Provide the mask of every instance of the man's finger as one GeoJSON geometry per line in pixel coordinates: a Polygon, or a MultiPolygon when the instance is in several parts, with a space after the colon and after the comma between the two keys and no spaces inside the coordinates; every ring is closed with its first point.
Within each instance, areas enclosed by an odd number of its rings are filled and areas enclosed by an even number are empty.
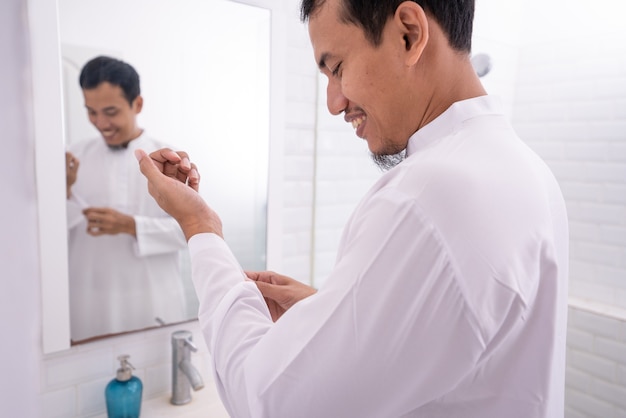
{"type": "Polygon", "coordinates": [[[187,183],[191,188],[197,192],[199,191],[200,175],[197,169],[197,166],[193,163],[191,163],[191,168],[188,174],[187,183]]]}
{"type": "Polygon", "coordinates": [[[149,156],[151,159],[160,163],[165,163],[178,164],[181,160],[181,156],[176,152],[168,148],[165,148],[152,152],[149,156]]]}

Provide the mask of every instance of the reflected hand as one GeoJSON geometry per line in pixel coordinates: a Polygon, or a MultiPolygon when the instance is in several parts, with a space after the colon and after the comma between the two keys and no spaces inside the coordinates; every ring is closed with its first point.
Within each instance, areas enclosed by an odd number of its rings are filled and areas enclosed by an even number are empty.
{"type": "Polygon", "coordinates": [[[187,240],[199,233],[210,232],[223,237],[221,219],[206,203],[198,193],[199,182],[200,178],[195,164],[191,163],[186,153],[182,152],[175,152],[167,149],[152,152],[149,156],[142,150],[137,150],[135,154],[139,162],[141,172],[148,179],[148,191],[160,207],[174,218],[179,224],[187,240]]]}
{"type": "Polygon", "coordinates": [[[316,289],[309,286],[296,280],[270,271],[260,272],[252,272],[246,271],[245,273],[249,279],[255,281],[257,286],[264,297],[270,312],[273,322],[277,321],[289,308],[299,301],[317,292],[316,289]]]}
{"type": "Polygon", "coordinates": [[[122,213],[110,208],[92,208],[83,209],[83,213],[87,221],[87,233],[92,236],[111,235],[115,235],[121,233],[126,233],[136,237],[136,228],[135,221],[133,217],[122,213]]]}
{"type": "Polygon", "coordinates": [[[77,174],[79,166],[79,161],[74,155],[69,152],[65,152],[66,172],[66,182],[67,198],[69,199],[71,195],[71,186],[76,182],[77,178],[77,174]]]}

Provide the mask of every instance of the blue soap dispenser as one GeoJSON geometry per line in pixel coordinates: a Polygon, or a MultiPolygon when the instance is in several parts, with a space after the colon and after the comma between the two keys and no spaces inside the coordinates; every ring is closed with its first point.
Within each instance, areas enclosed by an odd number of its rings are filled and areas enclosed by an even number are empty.
{"type": "Polygon", "coordinates": [[[120,367],[117,371],[116,377],[107,384],[105,391],[106,405],[108,418],[139,418],[140,412],[143,385],[140,379],[132,375],[133,366],[128,361],[129,355],[121,355],[117,358],[120,362],[120,367]]]}

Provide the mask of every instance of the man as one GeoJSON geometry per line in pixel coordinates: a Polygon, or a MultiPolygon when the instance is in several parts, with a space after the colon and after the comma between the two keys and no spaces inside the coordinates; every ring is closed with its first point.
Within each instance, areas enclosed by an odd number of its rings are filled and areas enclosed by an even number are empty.
{"type": "Polygon", "coordinates": [[[151,139],[136,122],[143,105],[138,74],[131,65],[113,58],[101,56],[89,61],[83,68],[79,78],[89,119],[102,136],[71,145],[66,156],[67,175],[71,338],[75,341],[170,323],[186,320],[184,290],[181,280],[179,260],[180,250],[185,247],[184,237],[176,221],[165,213],[147,193],[144,177],[137,171],[133,151],[138,148],[154,150],[164,147],[164,143],[151,139]]]}
{"type": "Polygon", "coordinates": [[[563,417],[568,245],[567,216],[560,190],[550,170],[514,133],[495,99],[486,95],[469,61],[474,1],[460,0],[385,1],[304,0],[301,8],[320,70],[328,77],[327,102],[330,113],[343,114],[382,165],[392,166],[362,199],[345,228],[334,268],[318,293],[292,279],[269,272],[244,274],[222,239],[219,219],[192,189],[181,183],[189,169],[177,163],[187,156],[164,150],[150,154],[136,152],[153,197],[180,223],[190,246],[194,280],[201,302],[200,321],[214,364],[217,385],[227,410],[235,417],[563,417]]]}

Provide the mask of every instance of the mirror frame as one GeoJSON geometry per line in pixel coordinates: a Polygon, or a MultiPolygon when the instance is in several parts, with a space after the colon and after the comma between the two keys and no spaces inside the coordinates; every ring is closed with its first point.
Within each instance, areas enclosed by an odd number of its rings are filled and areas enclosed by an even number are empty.
{"type": "MultiPolygon", "coordinates": [[[[30,34],[33,108],[38,216],[42,315],[42,337],[43,353],[47,354],[70,349],[69,289],[66,241],[61,239],[67,236],[66,212],[64,176],[54,176],[49,173],[62,173],[65,169],[61,55],[59,33],[57,0],[27,0],[30,34]]],[[[281,271],[282,264],[282,216],[283,146],[285,134],[286,85],[286,56],[287,52],[286,19],[287,8],[283,3],[270,0],[226,0],[270,10],[270,143],[268,167],[267,226],[266,248],[268,269],[281,271]]]]}

